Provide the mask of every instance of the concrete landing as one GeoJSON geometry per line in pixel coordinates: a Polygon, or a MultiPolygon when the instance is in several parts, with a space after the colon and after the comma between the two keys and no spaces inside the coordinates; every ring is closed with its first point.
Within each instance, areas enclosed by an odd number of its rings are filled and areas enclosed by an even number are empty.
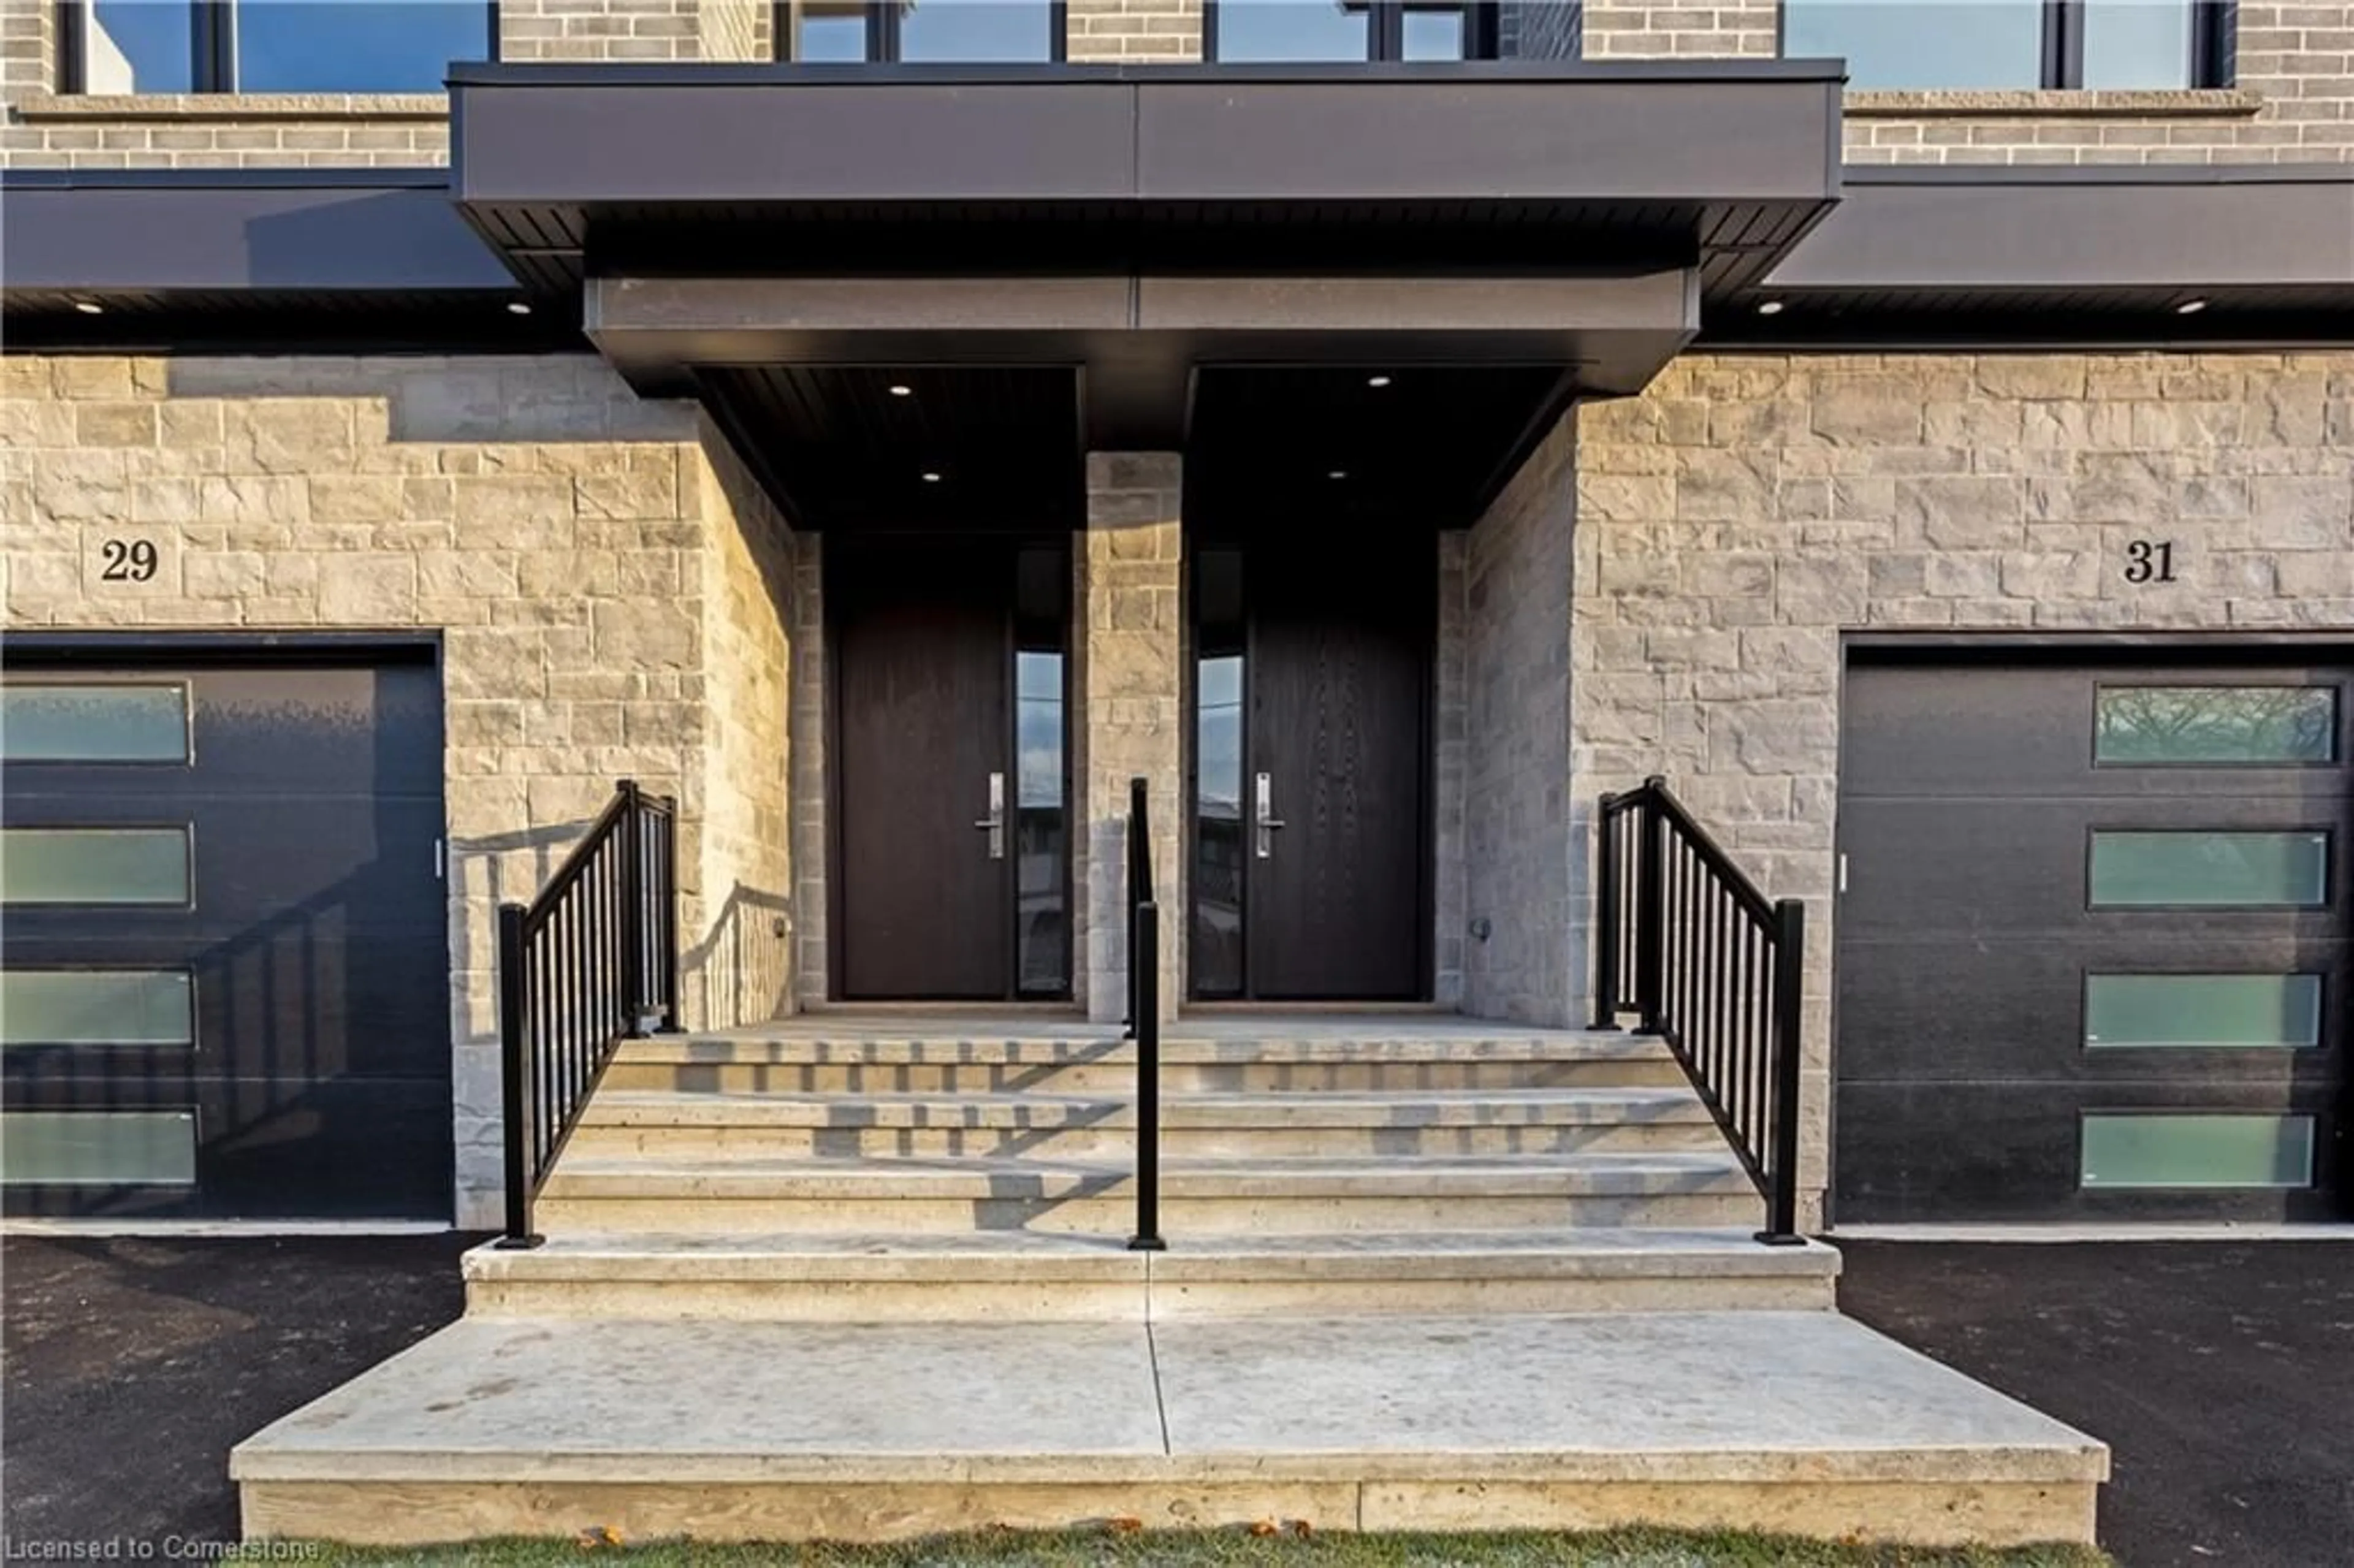
{"type": "Polygon", "coordinates": [[[263,1431],[233,1451],[248,1533],[390,1543],[612,1527],[635,1540],[691,1532],[702,1539],[890,1538],[992,1524],[1041,1528],[1129,1515],[1160,1527],[1303,1519],[1322,1529],[1591,1528],[1638,1522],[1939,1542],[2089,1541],[2107,1451],[2093,1440],[1829,1311],[1204,1319],[1156,1323],[836,1324],[469,1318],[263,1431]]]}

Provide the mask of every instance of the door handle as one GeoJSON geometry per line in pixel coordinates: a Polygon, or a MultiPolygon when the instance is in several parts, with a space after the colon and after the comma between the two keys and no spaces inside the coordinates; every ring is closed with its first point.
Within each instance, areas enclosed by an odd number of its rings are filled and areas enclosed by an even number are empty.
{"type": "Polygon", "coordinates": [[[1275,815],[1272,803],[1271,775],[1266,772],[1256,773],[1254,807],[1255,853],[1257,859],[1271,858],[1273,832],[1287,824],[1275,815]]]}
{"type": "Polygon", "coordinates": [[[973,827],[988,833],[988,854],[991,860],[1002,860],[1005,851],[1004,789],[1005,778],[1003,772],[991,772],[988,777],[988,815],[974,821],[973,827]]]}

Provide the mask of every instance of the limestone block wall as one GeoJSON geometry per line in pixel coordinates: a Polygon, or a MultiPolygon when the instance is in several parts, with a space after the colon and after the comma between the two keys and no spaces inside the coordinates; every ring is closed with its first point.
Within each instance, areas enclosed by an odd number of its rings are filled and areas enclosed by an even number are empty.
{"type": "Polygon", "coordinates": [[[459,1217],[471,1225],[494,1216],[499,1180],[494,906],[532,896],[621,776],[681,798],[682,923],[690,1022],[762,1018],[791,984],[781,950],[748,960],[714,941],[748,893],[779,903],[793,890],[786,799],[797,543],[693,405],[642,402],[599,360],[587,356],[474,358],[0,358],[0,511],[7,543],[0,594],[8,629],[438,630],[442,641],[459,1217]],[[101,547],[110,538],[154,543],[160,568],[145,584],[104,580],[101,547]]]}
{"type": "Polygon", "coordinates": [[[1181,62],[1200,60],[1203,57],[1203,0],[1066,0],[1066,53],[1071,62],[1181,62]]]}
{"type": "MultiPolygon", "coordinates": [[[[1639,397],[1579,409],[1572,679],[1577,696],[1569,783],[1581,845],[1597,797],[1660,772],[1770,895],[1808,901],[1807,1185],[1819,1189],[1825,1160],[1842,630],[1871,629],[2115,630],[2354,628],[2354,354],[2152,355],[1684,356],[1639,397]],[[2179,581],[2134,586],[2124,576],[2131,541],[2171,541],[2179,581]]],[[[1587,974],[1585,893],[1568,949],[1578,976],[1587,974]]]]}

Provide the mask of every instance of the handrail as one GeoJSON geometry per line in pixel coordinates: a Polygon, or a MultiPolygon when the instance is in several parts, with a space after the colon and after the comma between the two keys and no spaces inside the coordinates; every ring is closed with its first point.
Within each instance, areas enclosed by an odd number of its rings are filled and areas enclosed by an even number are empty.
{"type": "Polygon", "coordinates": [[[1160,985],[1158,905],[1153,893],[1147,779],[1140,777],[1131,779],[1127,838],[1126,906],[1128,953],[1127,1027],[1137,1046],[1138,1070],[1136,1229],[1129,1244],[1130,1250],[1166,1250],[1158,1224],[1160,1146],[1160,985]]]}
{"type": "Polygon", "coordinates": [[[535,1201],[621,1040],[677,1030],[676,804],[674,798],[650,796],[626,779],[531,905],[502,903],[497,915],[506,1224],[498,1246],[521,1249],[541,1244],[531,1224],[535,1201]]]}
{"type": "Polygon", "coordinates": [[[1595,1029],[1617,1029],[1622,1012],[1638,1014],[1639,1031],[1665,1040],[1767,1203],[1767,1225],[1756,1237],[1766,1245],[1797,1245],[1797,1173],[1805,922],[1800,900],[1769,900],[1656,776],[1633,791],[1602,796],[1598,812],[1595,1029]]]}

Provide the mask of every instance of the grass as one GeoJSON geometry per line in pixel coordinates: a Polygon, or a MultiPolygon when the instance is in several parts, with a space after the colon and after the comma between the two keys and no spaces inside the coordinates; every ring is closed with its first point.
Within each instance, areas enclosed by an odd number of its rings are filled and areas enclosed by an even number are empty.
{"type": "Polygon", "coordinates": [[[769,1563],[801,1568],[2116,1568],[2112,1559],[2092,1549],[2060,1545],[2015,1549],[1944,1549],[1825,1542],[1755,1534],[1632,1531],[1591,1534],[1254,1534],[1246,1531],[1143,1532],[1112,1530],[1035,1534],[1000,1531],[874,1546],[811,1544],[745,1545],[669,1542],[619,1543],[590,1534],[577,1542],[506,1540],[437,1548],[371,1549],[326,1546],[304,1560],[351,1568],[437,1568],[460,1563],[490,1568],[750,1568],[769,1563]]]}

